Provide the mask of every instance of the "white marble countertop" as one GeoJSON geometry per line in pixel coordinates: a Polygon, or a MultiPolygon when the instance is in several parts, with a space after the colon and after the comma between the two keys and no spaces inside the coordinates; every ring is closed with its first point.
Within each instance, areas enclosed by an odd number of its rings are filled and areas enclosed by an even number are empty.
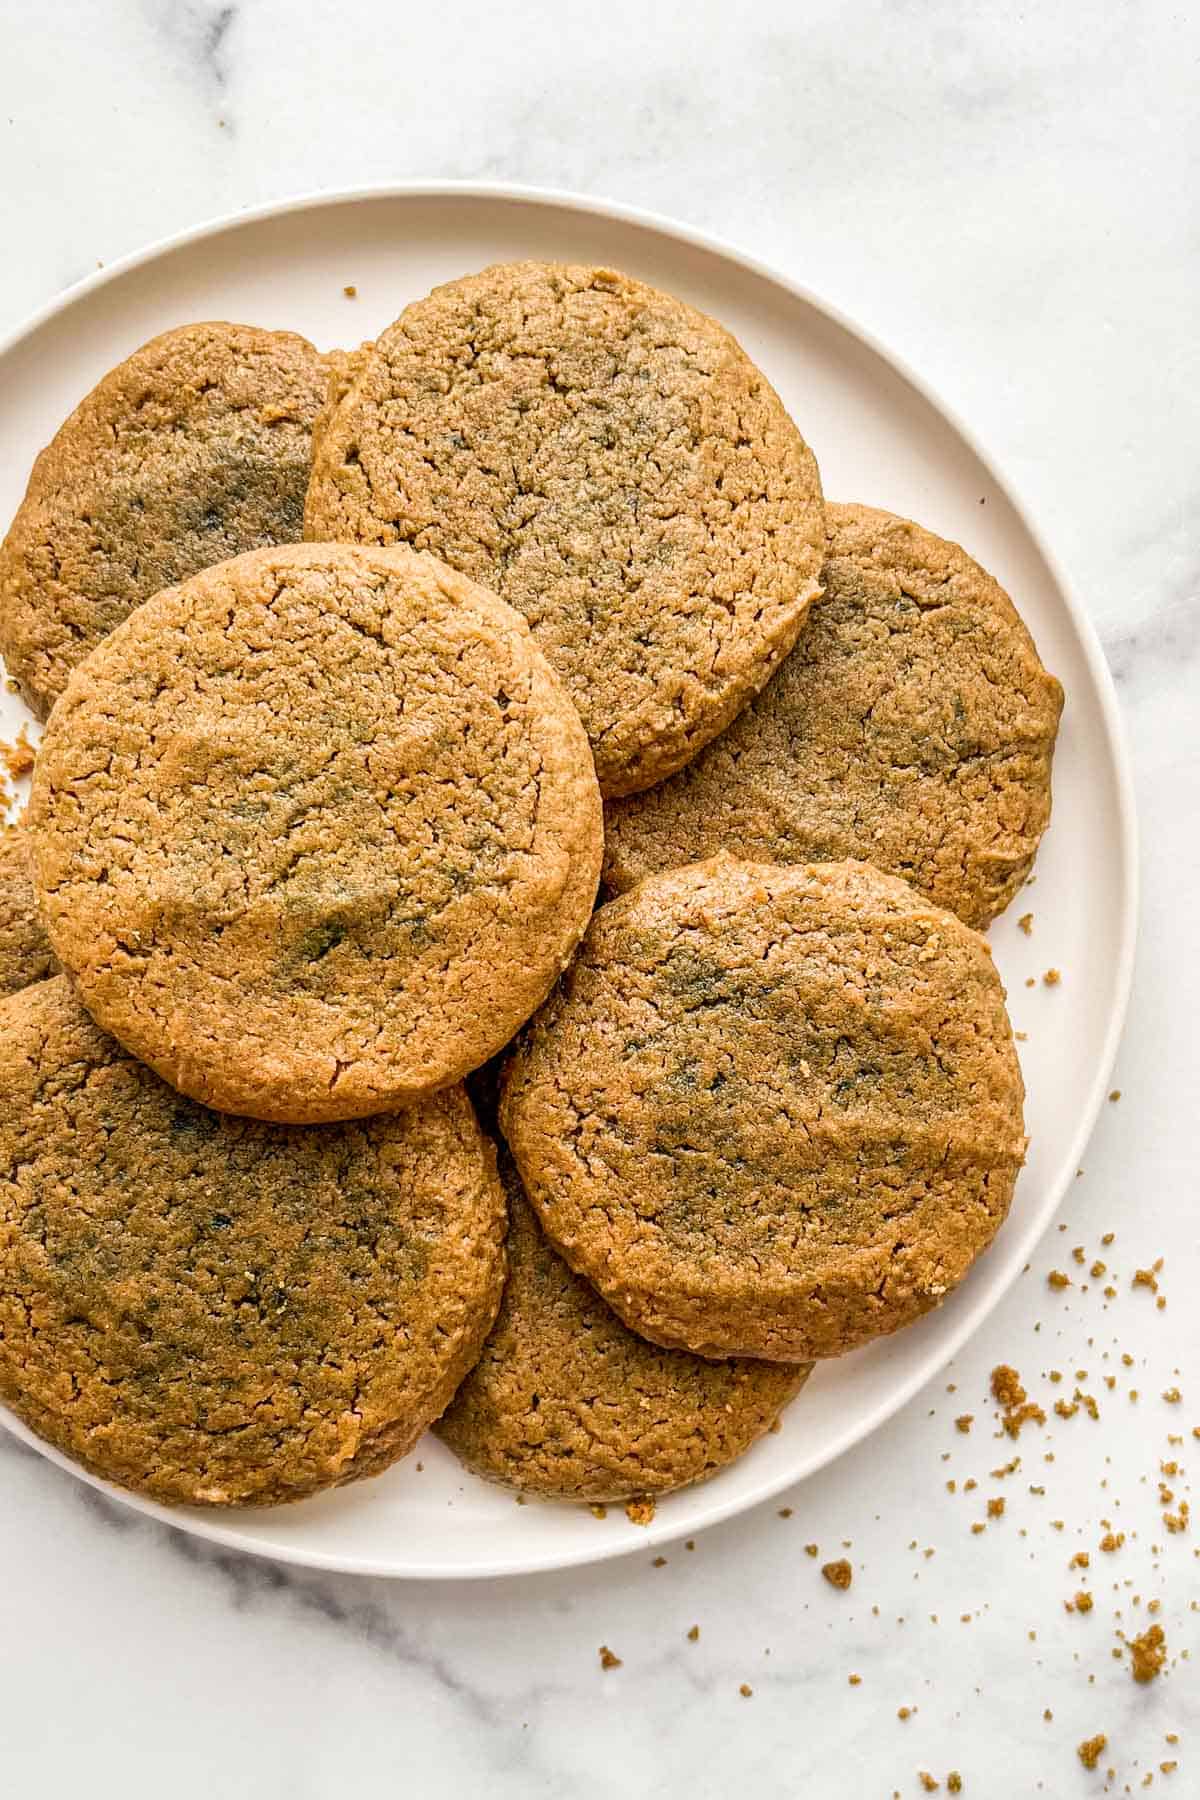
{"type": "Polygon", "coordinates": [[[360,1791],[493,1796],[909,1796],[956,1768],[973,1797],[1141,1791],[1200,1793],[1200,1537],[1163,1527],[1200,1470],[1195,1020],[1200,984],[1193,883],[1200,877],[1200,491],[1200,251],[1195,208],[1199,26],[1182,8],[1124,0],[1104,8],[770,3],[457,4],[429,10],[342,0],[0,2],[0,331],[98,263],[200,219],[306,189],[429,176],[541,182],[648,205],[729,237],[801,278],[899,350],[949,399],[1016,482],[1083,595],[1114,667],[1132,743],[1143,832],[1145,911],[1134,998],[1116,1082],[1072,1193],[1029,1271],[953,1369],[866,1444],[779,1501],[665,1553],[529,1580],[439,1586],[325,1577],[231,1556],[112,1506],[10,1440],[0,1437],[0,1786],[7,1794],[322,1799],[360,1791]],[[1085,1368],[1102,1416],[1055,1418],[1016,1445],[997,1437],[986,1377],[997,1362],[1013,1363],[1047,1405],[1085,1368]],[[1147,1623],[1158,1600],[1171,1659],[1165,1678],[1139,1688],[1112,1649],[1147,1623]],[[1075,1244],[1120,1272],[1111,1304],[1070,1260],[1075,1244]],[[848,1594],[825,1584],[807,1543],[854,1563],[848,1594]],[[1162,1255],[1164,1309],[1130,1277],[1162,1255]],[[1074,1746],[1103,1730],[1109,1747],[1088,1775],[1074,1746]],[[1063,1296],[1045,1284],[1055,1264],[1078,1277],[1063,1296]],[[1113,1555],[1097,1549],[1106,1519],[1126,1540],[1113,1555]],[[1095,1594],[1088,1615],[1063,1608],[1079,1587],[1095,1594]],[[1160,1500],[1160,1460],[1181,1465],[1160,1500]],[[1000,1492],[1008,1510],[973,1533],[1000,1492]],[[600,1671],[602,1642],[624,1666],[600,1671]],[[1019,1450],[1019,1472],[988,1476],[1019,1450]]]}

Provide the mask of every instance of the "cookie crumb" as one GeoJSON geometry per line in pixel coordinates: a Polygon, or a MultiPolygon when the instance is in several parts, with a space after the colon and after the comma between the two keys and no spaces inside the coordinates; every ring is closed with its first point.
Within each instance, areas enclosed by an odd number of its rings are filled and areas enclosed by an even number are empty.
{"type": "Polygon", "coordinates": [[[1007,1504],[1004,1496],[997,1496],[987,1500],[987,1515],[992,1518],[1003,1516],[1007,1504]]]}
{"type": "Polygon", "coordinates": [[[928,1771],[922,1770],[918,1772],[922,1788],[926,1792],[932,1792],[939,1790],[940,1784],[934,1776],[928,1771]]]}
{"type": "Polygon", "coordinates": [[[667,1560],[663,1555],[658,1555],[652,1561],[652,1567],[659,1568],[667,1565],[667,1560]]]}
{"type": "Polygon", "coordinates": [[[787,1519],[793,1517],[793,1509],[789,1507],[778,1508],[778,1516],[783,1519],[787,1519]]]}
{"type": "Polygon", "coordinates": [[[1077,1754],[1084,1767],[1089,1770],[1093,1770],[1097,1767],[1100,1756],[1107,1746],[1106,1734],[1100,1733],[1091,1738],[1083,1741],[1077,1747],[1077,1754]]]}
{"type": "Polygon", "coordinates": [[[850,1673],[848,1676],[848,1684],[854,1686],[861,1685],[862,1679],[861,1675],[857,1673],[850,1673]]]}
{"type": "Polygon", "coordinates": [[[356,284],[348,284],[343,287],[343,292],[344,296],[350,299],[358,298],[358,290],[356,284]]]}
{"type": "Polygon", "coordinates": [[[700,1636],[700,1630],[699,1626],[694,1624],[688,1631],[686,1635],[688,1640],[692,1642],[698,1641],[700,1636]]]}
{"type": "Polygon", "coordinates": [[[1019,928],[1027,937],[1031,935],[1034,916],[1032,912],[1027,912],[1018,918],[1017,923],[1019,928]]]}
{"type": "Polygon", "coordinates": [[[1119,1089],[1114,1089],[1109,1092],[1108,1099],[1110,1103],[1115,1103],[1120,1101],[1122,1097],[1122,1091],[1119,1089]]]}
{"type": "Polygon", "coordinates": [[[626,1517],[635,1525],[648,1526],[655,1517],[656,1507],[654,1499],[648,1496],[632,1498],[625,1504],[626,1517]]]}
{"type": "Polygon", "coordinates": [[[1062,1289],[1071,1286],[1071,1278],[1064,1272],[1053,1268],[1047,1275],[1048,1285],[1054,1289],[1062,1289]]]}
{"type": "Polygon", "coordinates": [[[821,1572],[826,1581],[835,1588],[844,1591],[851,1586],[853,1575],[852,1565],[845,1558],[823,1564],[821,1572]]]}
{"type": "Polygon", "coordinates": [[[17,781],[33,769],[35,761],[35,751],[29,741],[27,725],[23,722],[13,742],[0,741],[0,759],[10,778],[17,781]]]}
{"type": "Polygon", "coordinates": [[[963,1791],[963,1783],[961,1775],[958,1771],[952,1770],[947,1774],[946,1783],[948,1791],[952,1793],[959,1793],[963,1791]]]}
{"type": "Polygon", "coordinates": [[[1128,1647],[1131,1655],[1131,1673],[1137,1682],[1145,1684],[1155,1679],[1159,1674],[1166,1660],[1167,1650],[1165,1635],[1162,1627],[1156,1623],[1149,1627],[1146,1632],[1129,1641],[1128,1647]]]}
{"type": "Polygon", "coordinates": [[[590,1503],[588,1509],[594,1517],[600,1520],[606,1519],[607,1515],[607,1506],[602,1503],[590,1503]]]}
{"type": "Polygon", "coordinates": [[[970,1432],[973,1422],[974,1415],[969,1414],[965,1414],[958,1416],[955,1420],[955,1425],[957,1430],[962,1433],[966,1434],[970,1432]]]}
{"type": "Polygon", "coordinates": [[[739,1688],[739,1693],[742,1697],[747,1698],[752,1697],[753,1691],[752,1687],[746,1683],[742,1683],[739,1688]]]}
{"type": "Polygon", "coordinates": [[[601,1668],[606,1671],[623,1666],[622,1659],[615,1654],[607,1645],[601,1645],[598,1652],[601,1668]]]}
{"type": "Polygon", "coordinates": [[[805,1552],[809,1557],[815,1558],[819,1553],[819,1546],[815,1543],[811,1543],[804,1546],[805,1552]]]}
{"type": "Polygon", "coordinates": [[[1045,971],[1042,978],[1044,985],[1051,987],[1059,985],[1062,979],[1061,972],[1056,968],[1051,967],[1045,971]]]}
{"type": "Polygon", "coordinates": [[[1002,1424],[1007,1434],[1015,1438],[1027,1422],[1045,1423],[1045,1411],[1035,1402],[1029,1401],[1025,1389],[1015,1368],[1002,1364],[996,1366],[991,1373],[991,1391],[994,1399],[1003,1410],[1002,1424]]]}

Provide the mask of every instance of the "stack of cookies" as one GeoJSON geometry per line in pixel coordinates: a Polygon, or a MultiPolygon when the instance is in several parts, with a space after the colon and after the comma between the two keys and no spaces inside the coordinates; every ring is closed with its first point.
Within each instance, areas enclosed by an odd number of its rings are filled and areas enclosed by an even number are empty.
{"type": "Polygon", "coordinates": [[[865,505],[825,505],[815,459],[766,378],[722,327],[681,301],[608,269],[528,263],[489,269],[435,290],[357,353],[323,356],[297,336],[217,323],[184,327],[152,341],[98,384],[40,457],[0,555],[0,644],[11,676],[45,727],[26,818],[0,846],[0,1401],[90,1471],[166,1502],[226,1506],[285,1502],[387,1468],[432,1424],[469,1468],[519,1491],[592,1502],[660,1494],[714,1474],[770,1429],[814,1365],[913,1322],[960,1282],[1005,1219],[1024,1151],[1022,1075],[984,929],[1025,881],[1046,823],[1061,695],[1004,590],[958,546],[865,505]]]}

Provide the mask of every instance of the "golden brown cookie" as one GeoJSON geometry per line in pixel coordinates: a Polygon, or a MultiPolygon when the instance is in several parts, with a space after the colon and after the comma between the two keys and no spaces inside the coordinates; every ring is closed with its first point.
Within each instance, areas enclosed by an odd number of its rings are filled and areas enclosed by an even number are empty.
{"type": "Polygon", "coordinates": [[[529,262],[497,266],[435,289],[352,359],[317,428],[304,531],[309,539],[412,543],[489,586],[523,613],[584,718],[604,794],[643,790],[682,766],[744,706],[795,641],[817,591],[825,528],[816,462],[766,379],[721,325],[675,298],[608,269],[529,262]]]}
{"type": "Polygon", "coordinates": [[[504,1201],[490,1150],[459,1087],[372,1122],[312,1129],[271,1126],[217,1115],[179,1096],[96,1028],[60,976],[0,1002],[0,1397],[40,1436],[99,1476],[172,1504],[237,1505],[277,1503],[380,1472],[405,1453],[443,1408],[480,1351],[503,1288],[504,1201]]]}
{"type": "Polygon", "coordinates": [[[986,940],[897,880],[861,863],[776,868],[719,858],[649,879],[597,913],[567,977],[519,1040],[504,1077],[499,1120],[549,1238],[636,1332],[698,1353],[798,1360],[839,1354],[917,1319],[959,1281],[1004,1220],[1024,1153],[1023,1088],[999,981],[986,940]]]}
{"type": "Polygon", "coordinates": [[[512,1159],[501,1149],[500,1171],[509,1205],[508,1272],[500,1313],[478,1361],[435,1430],[474,1473],[527,1493],[580,1501],[608,1501],[666,1493],[717,1473],[764,1434],[807,1379],[809,1367],[744,1359],[711,1360],[653,1345],[627,1329],[589,1284],[573,1273],[547,1242],[524,1196],[512,1159]]]}
{"type": "Polygon", "coordinates": [[[725,851],[736,856],[787,864],[860,857],[902,878],[980,929],[1008,904],[1027,875],[1050,815],[1052,754],[1063,701],[1061,686],[1043,669],[1030,636],[1002,587],[963,551],[904,519],[860,506],[830,506],[823,595],[797,645],[759,697],[679,775],[648,793],[612,803],[606,810],[605,887],[622,893],[647,874],[725,851]]]}
{"type": "Polygon", "coordinates": [[[0,826],[0,995],[13,992],[56,973],[58,966],[50,947],[30,875],[28,837],[23,825],[0,826]]]}
{"type": "Polygon", "coordinates": [[[577,716],[518,614],[462,576],[411,550],[303,545],[249,553],[156,596],[99,645],[58,702],[39,753],[29,811],[37,881],[53,947],[97,1021],[180,1091],[221,1110],[289,1123],[369,1116],[458,1079],[501,1047],[547,993],[586,926],[597,886],[602,814],[587,742],[577,716]]]}
{"type": "Polygon", "coordinates": [[[35,463],[27,493],[0,552],[0,650],[30,707],[44,719],[78,662],[143,600],[205,567],[256,547],[300,540],[313,425],[333,364],[297,334],[215,322],[183,326],[153,339],[103,378],[60,429],[35,463]]]}

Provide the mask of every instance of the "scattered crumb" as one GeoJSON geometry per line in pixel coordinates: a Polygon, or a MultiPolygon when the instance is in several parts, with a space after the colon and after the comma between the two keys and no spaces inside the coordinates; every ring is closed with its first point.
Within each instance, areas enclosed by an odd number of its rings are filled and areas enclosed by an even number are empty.
{"type": "Polygon", "coordinates": [[[688,1631],[686,1635],[688,1640],[692,1642],[698,1641],[700,1636],[700,1629],[698,1625],[693,1625],[688,1631]]]}
{"type": "Polygon", "coordinates": [[[664,1556],[660,1555],[654,1558],[651,1567],[659,1568],[667,1565],[667,1560],[664,1556]]]}
{"type": "Polygon", "coordinates": [[[1062,1289],[1071,1286],[1071,1278],[1064,1271],[1053,1269],[1048,1273],[1047,1280],[1049,1287],[1056,1289],[1062,1289]]]}
{"type": "Polygon", "coordinates": [[[642,1526],[648,1526],[654,1519],[656,1510],[655,1501],[649,1496],[631,1499],[626,1502],[625,1509],[626,1514],[631,1523],[642,1526]]]}
{"type": "Polygon", "coordinates": [[[357,298],[358,292],[357,286],[353,284],[348,284],[343,287],[343,293],[345,297],[352,299],[357,298]]]}
{"type": "Polygon", "coordinates": [[[963,1784],[961,1775],[957,1770],[952,1770],[947,1774],[946,1783],[948,1791],[952,1793],[960,1793],[963,1789],[963,1784]]]}
{"type": "Polygon", "coordinates": [[[991,1391],[994,1399],[1003,1410],[1003,1426],[1008,1435],[1016,1438],[1026,1422],[1045,1423],[1045,1411],[1037,1403],[1028,1401],[1026,1391],[1016,1370],[1009,1365],[996,1365],[991,1374],[991,1391]]]}
{"type": "Polygon", "coordinates": [[[752,1697],[753,1691],[752,1687],[746,1683],[742,1683],[739,1688],[739,1693],[742,1697],[747,1698],[752,1697]]]}
{"type": "Polygon", "coordinates": [[[804,1546],[806,1555],[815,1558],[819,1553],[819,1546],[815,1543],[811,1543],[804,1546]]]}
{"type": "Polygon", "coordinates": [[[897,1709],[897,1718],[902,1721],[907,1721],[917,1709],[904,1705],[897,1709]]]}
{"type": "Polygon", "coordinates": [[[1109,1529],[1101,1539],[1099,1543],[1100,1550],[1109,1553],[1117,1551],[1125,1542],[1125,1533],[1114,1533],[1109,1529]]]}
{"type": "Polygon", "coordinates": [[[622,1661],[607,1645],[601,1645],[598,1652],[601,1668],[606,1671],[623,1666],[622,1661]]]}
{"type": "Polygon", "coordinates": [[[1109,1092],[1108,1099],[1110,1103],[1114,1103],[1119,1102],[1122,1097],[1122,1091],[1119,1089],[1114,1089],[1109,1092]]]}
{"type": "Polygon", "coordinates": [[[601,1503],[590,1503],[588,1509],[595,1518],[602,1520],[607,1517],[607,1508],[605,1504],[601,1503]]]}
{"type": "Polygon", "coordinates": [[[1096,1768],[1100,1757],[1107,1745],[1107,1738],[1102,1732],[1095,1736],[1080,1743],[1077,1748],[1078,1757],[1086,1769],[1092,1770],[1096,1768]]]}
{"type": "Polygon", "coordinates": [[[970,1414],[964,1414],[956,1417],[955,1424],[958,1431],[965,1434],[970,1432],[974,1416],[970,1414]]]}
{"type": "Polygon", "coordinates": [[[990,1518],[1000,1517],[1005,1513],[1006,1501],[1003,1495],[987,1499],[987,1513],[990,1518]]]}
{"type": "Polygon", "coordinates": [[[16,781],[33,770],[35,759],[35,750],[28,740],[27,727],[23,722],[14,741],[10,743],[0,740],[0,759],[10,778],[16,781]]]}
{"type": "Polygon", "coordinates": [[[848,1680],[849,1685],[856,1686],[861,1684],[862,1678],[860,1674],[856,1673],[849,1673],[848,1680]]]}
{"type": "Polygon", "coordinates": [[[1075,1610],[1081,1613],[1086,1613],[1092,1610],[1094,1604],[1092,1595],[1084,1589],[1075,1594],[1073,1605],[1075,1610]]]}
{"type": "Polygon", "coordinates": [[[685,1550],[691,1552],[695,1550],[695,1539],[689,1539],[685,1541],[685,1550]]]}
{"type": "Polygon", "coordinates": [[[938,1790],[940,1785],[930,1772],[922,1770],[918,1772],[921,1785],[924,1791],[931,1792],[938,1790]]]}
{"type": "Polygon", "coordinates": [[[844,1591],[851,1586],[853,1575],[852,1565],[845,1558],[823,1564],[820,1572],[831,1586],[844,1591]]]}
{"type": "Polygon", "coordinates": [[[1172,1404],[1178,1404],[1182,1398],[1181,1392],[1177,1385],[1163,1391],[1162,1397],[1165,1402],[1172,1404]]]}
{"type": "Polygon", "coordinates": [[[1056,968],[1050,968],[1045,971],[1042,978],[1044,985],[1051,987],[1059,985],[1062,979],[1061,972],[1056,968]]]}
{"type": "Polygon", "coordinates": [[[1018,918],[1017,923],[1020,930],[1027,936],[1031,935],[1034,915],[1029,911],[1018,918]]]}
{"type": "Polygon", "coordinates": [[[778,1516],[783,1519],[787,1519],[793,1516],[793,1509],[789,1507],[778,1508],[778,1516]]]}
{"type": "Polygon", "coordinates": [[[1129,1642],[1131,1658],[1131,1672],[1134,1679],[1140,1683],[1148,1683],[1158,1676],[1166,1660],[1167,1646],[1163,1628],[1156,1623],[1149,1627],[1147,1631],[1129,1642]]]}
{"type": "Polygon", "coordinates": [[[1158,1288],[1157,1275],[1162,1265],[1162,1258],[1150,1269],[1136,1268],[1132,1283],[1132,1287],[1144,1286],[1156,1292],[1158,1288]]]}

